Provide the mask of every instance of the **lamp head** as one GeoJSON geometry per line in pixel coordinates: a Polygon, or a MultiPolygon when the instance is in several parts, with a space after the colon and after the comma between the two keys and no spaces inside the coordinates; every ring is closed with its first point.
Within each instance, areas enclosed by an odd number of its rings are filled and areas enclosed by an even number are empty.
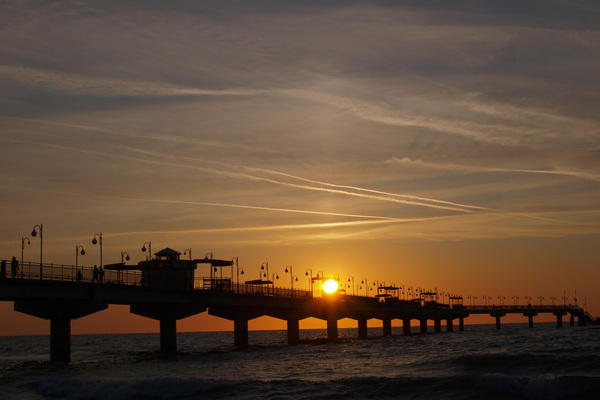
{"type": "Polygon", "coordinates": [[[141,252],[144,252],[146,251],[146,248],[144,244],[141,250],[143,251],[141,252]]]}
{"type": "Polygon", "coordinates": [[[129,255],[127,255],[126,258],[127,261],[131,260],[130,259],[129,255]]]}
{"type": "Polygon", "coordinates": [[[31,233],[31,237],[32,235],[33,237],[37,236],[37,232],[36,232],[35,228],[34,228],[31,233]]]}
{"type": "Polygon", "coordinates": [[[83,248],[82,248],[80,252],[81,255],[85,255],[85,252],[83,248]]]}
{"type": "Polygon", "coordinates": [[[97,240],[95,236],[92,241],[92,244],[95,244],[93,245],[97,244],[97,240]]]}

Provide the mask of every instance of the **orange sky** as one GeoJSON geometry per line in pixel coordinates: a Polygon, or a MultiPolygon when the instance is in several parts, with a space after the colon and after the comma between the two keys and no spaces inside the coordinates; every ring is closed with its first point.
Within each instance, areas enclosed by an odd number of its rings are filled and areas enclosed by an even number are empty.
{"type": "MultiPolygon", "coordinates": [[[[154,252],[166,247],[228,259],[237,256],[248,277],[256,276],[263,261],[281,276],[278,286],[290,286],[284,266],[293,265],[301,286],[307,268],[348,279],[378,281],[476,297],[541,297],[549,305],[552,297],[574,299],[600,317],[600,296],[595,285],[600,279],[600,146],[599,87],[598,5],[551,0],[527,5],[435,1],[410,3],[237,2],[219,6],[209,2],[183,6],[180,2],[102,6],[81,1],[34,4],[15,2],[0,4],[0,156],[4,162],[0,178],[0,258],[21,257],[21,237],[31,238],[24,251],[24,260],[39,261],[39,238],[29,236],[35,224],[44,224],[43,262],[74,264],[77,244],[86,248],[78,263],[89,267],[99,263],[99,246],[90,243],[95,233],[104,234],[103,263],[119,262],[123,250],[131,254],[131,264],[143,260],[142,243],[151,241],[154,252]]],[[[73,322],[76,333],[156,330],[156,323],[113,309],[73,322]]],[[[0,304],[0,335],[40,333],[48,326],[12,312],[11,303],[0,304]]],[[[201,316],[180,323],[181,330],[229,329],[228,322],[201,316]]],[[[251,328],[272,327],[270,321],[252,322],[251,328]]]]}

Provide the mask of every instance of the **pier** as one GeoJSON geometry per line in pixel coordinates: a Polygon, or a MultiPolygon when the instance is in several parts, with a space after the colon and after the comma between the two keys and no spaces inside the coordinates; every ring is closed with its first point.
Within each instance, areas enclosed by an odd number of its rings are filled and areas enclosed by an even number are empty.
{"type": "MultiPolygon", "coordinates": [[[[18,274],[0,277],[0,301],[13,301],[15,311],[50,320],[50,359],[54,361],[71,361],[71,321],[105,309],[111,304],[129,305],[131,313],[159,321],[160,349],[166,353],[175,353],[177,348],[177,321],[206,311],[211,315],[234,321],[234,346],[242,348],[248,346],[248,321],[264,315],[286,321],[288,344],[293,345],[300,343],[299,321],[311,317],[327,321],[327,341],[336,341],[338,337],[338,321],[346,317],[356,321],[359,339],[367,339],[367,320],[376,319],[382,321],[382,336],[392,336],[392,320],[402,320],[403,335],[411,335],[411,321],[418,320],[420,334],[428,333],[428,322],[433,321],[433,332],[440,333],[444,323],[448,333],[456,328],[463,332],[466,318],[475,314],[488,314],[496,319],[496,328],[501,329],[501,318],[509,314],[520,314],[528,318],[529,326],[533,328],[533,317],[542,314],[555,315],[558,327],[563,327],[563,317],[569,316],[570,326],[592,323],[592,318],[577,305],[554,305],[472,306],[462,305],[462,297],[453,297],[449,304],[437,303],[437,293],[421,293],[417,298],[401,299],[394,295],[397,287],[379,287],[377,297],[350,295],[340,291],[314,298],[312,290],[275,287],[273,281],[260,279],[242,282],[233,280],[235,260],[218,260],[210,258],[187,260],[180,259],[180,253],[168,248],[155,253],[155,258],[131,266],[124,263],[104,265],[101,273],[90,268],[50,264],[20,263],[18,274]],[[194,272],[200,264],[209,266],[210,277],[196,278],[194,272]],[[222,277],[223,268],[231,269],[231,277],[222,277]]],[[[324,277],[314,277],[313,282],[324,277]]]]}

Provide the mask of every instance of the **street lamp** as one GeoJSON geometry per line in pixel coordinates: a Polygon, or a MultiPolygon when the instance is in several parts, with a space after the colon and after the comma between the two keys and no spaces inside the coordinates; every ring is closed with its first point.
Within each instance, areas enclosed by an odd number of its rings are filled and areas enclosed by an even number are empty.
{"type": "Polygon", "coordinates": [[[271,279],[272,285],[272,293],[275,294],[274,285],[274,283],[275,279],[279,279],[279,277],[277,273],[272,273],[272,281],[271,279]]]}
{"type": "Polygon", "coordinates": [[[92,240],[92,244],[97,245],[95,244],[99,244],[100,248],[100,267],[103,267],[103,248],[102,233],[99,233],[95,234],[92,240]]]}
{"type": "Polygon", "coordinates": [[[189,253],[189,258],[191,262],[192,258],[192,251],[190,247],[189,249],[185,249],[183,254],[185,257],[186,253],[189,253]]]}
{"type": "Polygon", "coordinates": [[[121,263],[125,264],[125,261],[129,261],[130,260],[130,256],[129,256],[128,252],[123,252],[122,250],[121,255],[121,263]]]}
{"type": "Polygon", "coordinates": [[[368,290],[369,290],[367,278],[363,278],[365,279],[361,280],[361,285],[365,284],[365,296],[368,297],[368,290]]]}
{"type": "Polygon", "coordinates": [[[291,295],[292,299],[294,296],[293,286],[294,278],[292,265],[286,266],[285,273],[288,273],[288,267],[289,269],[290,276],[291,278],[291,295]]]}
{"type": "Polygon", "coordinates": [[[311,295],[312,298],[313,296],[313,284],[312,273],[312,269],[307,269],[305,273],[305,275],[309,277],[309,284],[311,295]],[[310,275],[309,273],[310,270],[310,275]]]}
{"type": "Polygon", "coordinates": [[[40,229],[39,230],[40,240],[40,280],[44,279],[43,278],[42,271],[42,263],[43,237],[43,224],[38,224],[40,225],[35,225],[31,233],[31,236],[34,237],[37,235],[36,228],[40,229]]]}
{"type": "Polygon", "coordinates": [[[354,277],[352,276],[348,278],[348,282],[352,282],[352,295],[355,296],[355,290],[354,281],[354,277]]]}
{"type": "Polygon", "coordinates": [[[544,299],[544,297],[540,296],[538,296],[538,298],[540,301],[540,307],[542,307],[542,302],[544,299]]]}
{"type": "Polygon", "coordinates": [[[78,268],[78,258],[79,254],[84,255],[85,255],[85,253],[84,249],[82,245],[76,245],[76,264],[75,262],[76,272],[78,268]]]}
{"type": "Polygon", "coordinates": [[[266,277],[268,280],[269,269],[268,262],[263,262],[260,268],[261,271],[264,271],[260,273],[260,277],[262,281],[262,277],[266,277]],[[266,272],[264,272],[265,270],[265,266],[266,268],[266,272]]]}
{"type": "MultiPolygon", "coordinates": [[[[232,264],[233,266],[233,261],[235,260],[237,275],[237,291],[239,294],[239,280],[240,270],[238,257],[237,256],[232,258],[232,264]]],[[[241,269],[241,275],[245,274],[244,273],[243,269],[241,269]]]]}
{"type": "Polygon", "coordinates": [[[27,242],[28,245],[30,245],[30,241],[29,238],[23,237],[22,238],[22,243],[21,262],[21,279],[23,279],[24,255],[25,242],[27,242]]]}
{"type": "MultiPolygon", "coordinates": [[[[379,281],[375,280],[377,281],[373,282],[372,286],[376,286],[376,287],[380,286],[379,283],[379,281]]],[[[376,295],[380,294],[379,293],[379,290],[377,290],[376,295]]],[[[373,289],[371,286],[370,290],[372,291],[373,289]]]]}
{"type": "MultiPolygon", "coordinates": [[[[146,252],[147,249],[148,249],[148,253],[151,260],[152,259],[151,242],[152,241],[147,241],[146,243],[145,241],[141,250],[143,251],[141,252],[146,252]],[[146,245],[148,245],[148,248],[147,247],[146,249],[146,245]]],[[[148,261],[148,256],[146,258],[148,261]]]]}
{"type": "MultiPolygon", "coordinates": [[[[268,262],[263,262],[260,268],[261,271],[259,276],[260,278],[261,281],[263,276],[264,277],[268,279],[269,271],[268,262]],[[266,273],[265,270],[265,266],[266,268],[266,273]]],[[[267,295],[269,294],[268,290],[269,290],[267,285],[267,295]]]]}

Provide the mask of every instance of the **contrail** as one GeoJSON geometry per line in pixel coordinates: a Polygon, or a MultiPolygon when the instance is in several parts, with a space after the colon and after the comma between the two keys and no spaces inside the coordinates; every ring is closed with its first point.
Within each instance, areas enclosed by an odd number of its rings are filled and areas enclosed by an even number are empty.
{"type": "MultiPolygon", "coordinates": [[[[270,174],[283,176],[302,181],[316,184],[328,187],[332,187],[360,191],[388,196],[405,198],[420,201],[443,204],[455,207],[459,207],[475,209],[488,211],[501,212],[501,210],[498,210],[484,207],[469,205],[434,199],[416,196],[412,195],[400,194],[352,186],[336,184],[310,179],[277,171],[258,168],[244,167],[242,168],[252,171],[268,173],[270,174]]],[[[468,211],[464,210],[462,211],[466,212],[468,211]]]]}

